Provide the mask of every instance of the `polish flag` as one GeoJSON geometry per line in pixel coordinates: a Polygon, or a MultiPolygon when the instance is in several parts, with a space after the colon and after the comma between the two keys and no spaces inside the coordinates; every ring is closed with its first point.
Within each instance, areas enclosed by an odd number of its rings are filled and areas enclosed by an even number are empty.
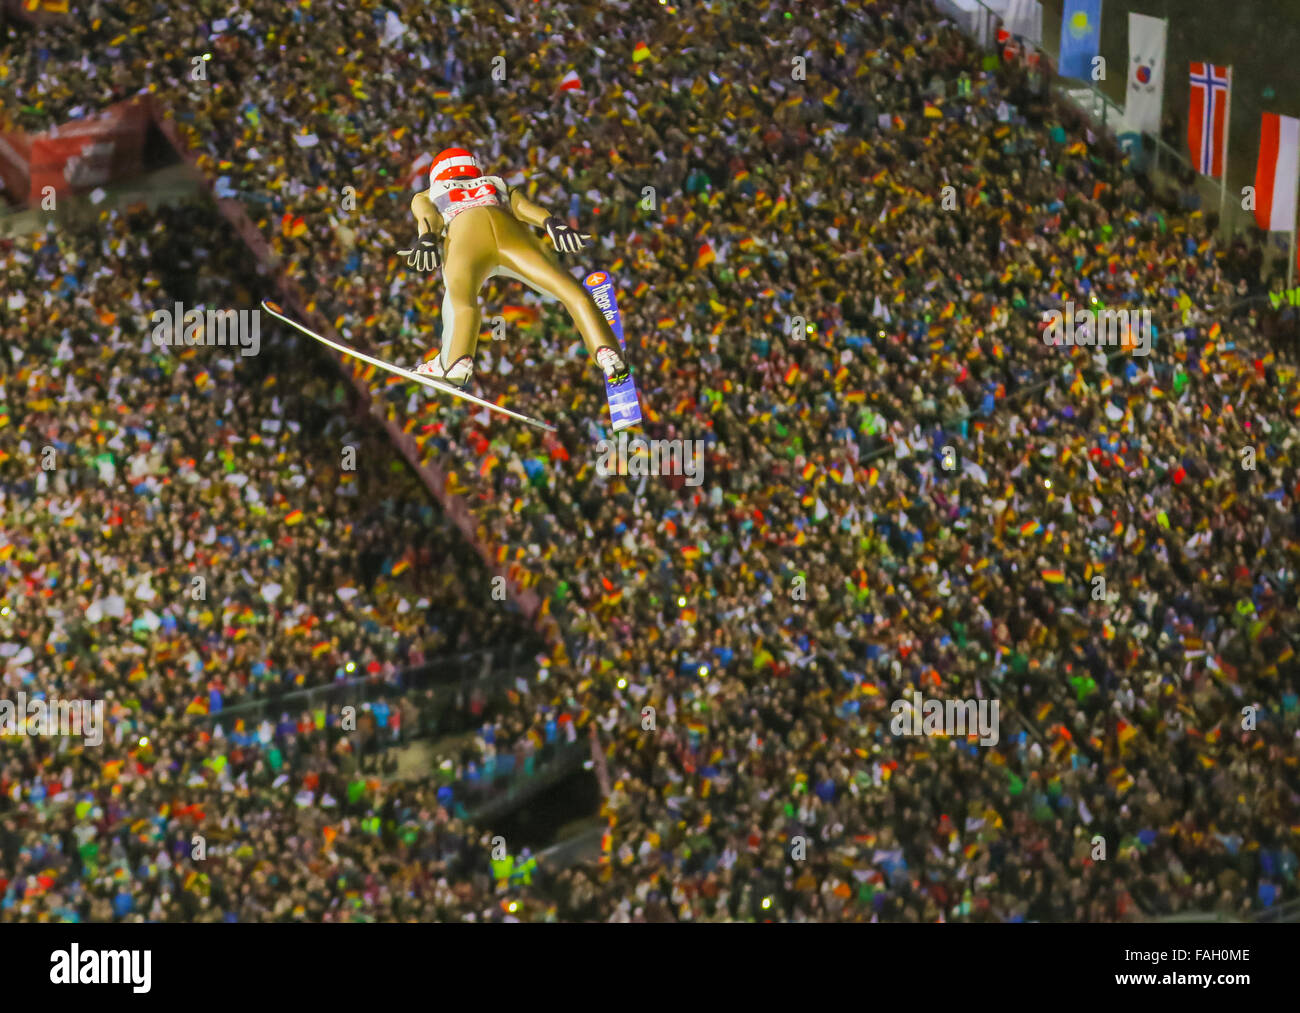
{"type": "Polygon", "coordinates": [[[583,91],[581,83],[576,71],[571,70],[562,80],[559,87],[559,91],[583,91]]]}
{"type": "Polygon", "coordinates": [[[1266,231],[1291,232],[1296,226],[1296,192],[1297,180],[1300,176],[1300,119],[1264,112],[1261,127],[1260,150],[1255,182],[1256,194],[1255,219],[1260,228],[1266,231]]]}

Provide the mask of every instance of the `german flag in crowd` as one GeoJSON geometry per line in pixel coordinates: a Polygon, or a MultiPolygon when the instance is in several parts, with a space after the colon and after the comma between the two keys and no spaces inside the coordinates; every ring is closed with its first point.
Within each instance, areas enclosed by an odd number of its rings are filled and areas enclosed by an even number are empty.
{"type": "Polygon", "coordinates": [[[300,216],[294,216],[291,212],[287,212],[282,216],[281,225],[281,231],[283,236],[291,238],[296,238],[306,234],[307,228],[304,218],[300,216]]]}

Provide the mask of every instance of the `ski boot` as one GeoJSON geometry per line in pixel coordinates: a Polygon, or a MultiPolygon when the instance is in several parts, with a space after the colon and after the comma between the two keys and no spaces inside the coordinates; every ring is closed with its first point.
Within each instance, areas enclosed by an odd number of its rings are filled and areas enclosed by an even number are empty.
{"type": "Polygon", "coordinates": [[[609,384],[616,386],[625,382],[630,377],[630,369],[619,351],[609,346],[603,346],[597,349],[595,357],[598,365],[604,374],[609,384]]]}
{"type": "Polygon", "coordinates": [[[467,387],[472,376],[474,365],[473,357],[467,354],[460,357],[448,368],[444,370],[440,353],[418,365],[413,372],[431,378],[463,390],[467,387]]]}

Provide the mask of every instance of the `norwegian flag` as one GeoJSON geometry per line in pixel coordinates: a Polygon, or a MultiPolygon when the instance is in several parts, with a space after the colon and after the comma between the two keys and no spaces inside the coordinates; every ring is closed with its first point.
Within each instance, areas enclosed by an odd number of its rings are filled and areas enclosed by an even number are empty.
{"type": "Polygon", "coordinates": [[[1222,177],[1225,152],[1225,129],[1231,82],[1231,68],[1193,61],[1190,65],[1190,105],[1188,119],[1188,142],[1192,161],[1199,173],[1216,178],[1222,177]]]}

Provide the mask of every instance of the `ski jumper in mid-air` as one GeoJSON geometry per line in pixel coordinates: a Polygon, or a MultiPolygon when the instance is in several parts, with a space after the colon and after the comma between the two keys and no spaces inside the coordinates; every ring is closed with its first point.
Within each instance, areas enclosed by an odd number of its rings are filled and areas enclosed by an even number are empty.
{"type": "Polygon", "coordinates": [[[557,298],[573,317],[587,348],[610,383],[623,383],[630,373],[611,327],[586,290],[551,258],[529,226],[544,228],[556,251],[573,254],[582,250],[591,236],[579,233],[494,175],[483,175],[475,158],[463,148],[442,150],[433,163],[428,190],[416,195],[411,206],[420,233],[413,249],[399,251],[413,269],[429,273],[442,265],[445,291],[442,307],[442,343],[438,354],[417,366],[415,372],[463,389],[471,379],[480,328],[479,292],[486,279],[499,276],[522,281],[539,293],[557,298]],[[446,232],[441,254],[439,239],[442,232],[446,232]]]}

